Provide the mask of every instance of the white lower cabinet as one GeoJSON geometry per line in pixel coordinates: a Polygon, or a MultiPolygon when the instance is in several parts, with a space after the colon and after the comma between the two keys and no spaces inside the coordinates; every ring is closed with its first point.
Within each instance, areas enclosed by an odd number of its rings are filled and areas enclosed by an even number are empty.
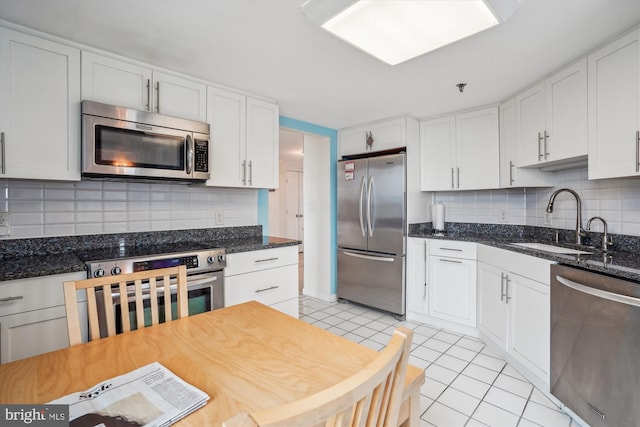
{"type": "Polygon", "coordinates": [[[429,240],[421,238],[407,238],[407,245],[406,270],[406,304],[407,316],[410,320],[425,321],[428,314],[428,254],[429,240]]]}
{"type": "Polygon", "coordinates": [[[225,270],[224,295],[225,306],[229,306],[255,300],[297,318],[298,314],[298,255],[297,246],[283,247],[231,254],[227,254],[227,266],[225,270]]]}
{"type": "Polygon", "coordinates": [[[407,319],[429,324],[477,337],[476,322],[476,243],[419,238],[408,238],[407,245],[406,283],[407,289],[407,319]]]}
{"type": "Polygon", "coordinates": [[[428,304],[430,317],[476,328],[476,244],[468,242],[435,241],[429,247],[429,281],[428,304]]]}
{"type": "Polygon", "coordinates": [[[478,299],[479,329],[481,337],[491,342],[494,348],[502,351],[510,362],[514,362],[522,373],[537,386],[548,392],[549,385],[550,341],[550,266],[554,262],[538,258],[479,244],[478,253],[478,283],[479,295],[478,299]]]}
{"type": "MultiPolygon", "coordinates": [[[[0,282],[0,363],[5,363],[59,349],[69,346],[63,288],[63,281],[86,279],[86,273],[82,272],[71,273],[0,282]]],[[[86,317],[86,295],[79,296],[81,317],[86,317]]],[[[82,335],[87,336],[85,327],[82,335]]]]}

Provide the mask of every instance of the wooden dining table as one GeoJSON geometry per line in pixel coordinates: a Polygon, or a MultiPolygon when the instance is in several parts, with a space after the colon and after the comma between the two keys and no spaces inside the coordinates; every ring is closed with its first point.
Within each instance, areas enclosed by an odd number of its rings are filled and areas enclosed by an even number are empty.
{"type": "MultiPolygon", "coordinates": [[[[74,392],[83,391],[105,380],[157,361],[184,380],[207,393],[211,397],[206,405],[178,422],[178,426],[219,426],[225,420],[242,411],[249,412],[295,400],[322,390],[355,373],[375,357],[375,351],[275,310],[258,302],[252,301],[87,343],[0,365],[0,404],[42,404],[74,392]]],[[[409,364],[400,419],[404,425],[419,426],[420,386],[425,382],[423,370],[409,364]]]]}

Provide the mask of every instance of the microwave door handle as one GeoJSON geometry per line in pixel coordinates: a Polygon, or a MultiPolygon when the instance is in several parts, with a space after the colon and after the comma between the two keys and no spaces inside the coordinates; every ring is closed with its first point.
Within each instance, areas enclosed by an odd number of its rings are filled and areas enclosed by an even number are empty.
{"type": "Polygon", "coordinates": [[[191,135],[187,135],[186,138],[186,147],[187,145],[186,154],[186,174],[191,175],[193,169],[194,151],[193,139],[191,135]]]}

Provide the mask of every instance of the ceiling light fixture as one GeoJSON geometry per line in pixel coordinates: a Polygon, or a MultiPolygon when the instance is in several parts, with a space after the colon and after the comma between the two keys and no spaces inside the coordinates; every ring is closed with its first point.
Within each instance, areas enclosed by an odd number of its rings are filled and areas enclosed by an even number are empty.
{"type": "Polygon", "coordinates": [[[312,21],[334,35],[390,65],[398,64],[496,25],[510,17],[516,11],[518,0],[361,0],[355,2],[351,0],[310,0],[301,7],[301,11],[312,21]]]}

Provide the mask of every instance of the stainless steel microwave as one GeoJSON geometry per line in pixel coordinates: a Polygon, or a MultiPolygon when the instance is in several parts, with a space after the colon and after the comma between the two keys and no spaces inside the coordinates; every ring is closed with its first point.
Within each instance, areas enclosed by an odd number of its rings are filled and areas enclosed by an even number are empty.
{"type": "Polygon", "coordinates": [[[209,125],[205,123],[88,101],[82,101],[82,177],[100,177],[107,178],[120,177],[177,180],[200,182],[209,179],[209,125]]]}

